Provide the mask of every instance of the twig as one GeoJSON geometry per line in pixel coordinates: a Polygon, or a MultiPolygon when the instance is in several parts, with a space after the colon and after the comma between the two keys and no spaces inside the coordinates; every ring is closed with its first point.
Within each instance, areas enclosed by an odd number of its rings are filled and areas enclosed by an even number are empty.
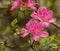
{"type": "Polygon", "coordinates": [[[29,46],[31,47],[33,51],[35,51],[35,48],[34,50],[33,45],[35,41],[33,41],[33,43],[29,46]]]}
{"type": "Polygon", "coordinates": [[[54,23],[52,23],[53,25],[59,29],[60,29],[60,26],[58,24],[54,23]]]}

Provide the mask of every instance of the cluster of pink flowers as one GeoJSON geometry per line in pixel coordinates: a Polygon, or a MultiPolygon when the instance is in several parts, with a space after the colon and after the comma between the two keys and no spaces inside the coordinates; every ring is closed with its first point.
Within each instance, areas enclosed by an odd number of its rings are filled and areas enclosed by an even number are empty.
{"type": "Polygon", "coordinates": [[[13,1],[11,5],[11,10],[10,8],[11,11],[15,9],[17,7],[23,8],[21,7],[25,6],[27,8],[33,9],[37,9],[35,7],[35,5],[32,0],[26,0],[26,1],[25,5],[22,1],[23,0],[17,0],[13,1]]]}
{"type": "MultiPolygon", "coordinates": [[[[31,15],[32,19],[28,21],[27,25],[26,23],[26,28],[22,28],[21,32],[21,36],[24,37],[25,37],[29,34],[31,34],[34,40],[37,41],[41,38],[39,37],[46,37],[50,34],[47,32],[43,30],[48,27],[50,23],[54,23],[56,20],[56,18],[52,18],[53,14],[53,11],[51,10],[48,11],[46,7],[40,7],[36,10],[38,11],[33,11],[31,15]],[[37,20],[36,21],[36,19],[37,19],[37,20]],[[40,21],[37,21],[38,20],[40,21]]],[[[32,9],[36,9],[36,8],[32,0],[26,0],[26,1],[25,5],[22,4],[24,3],[20,0],[16,0],[12,2],[12,5],[11,10],[15,9],[16,7],[20,7],[24,6],[28,8],[32,9]]]]}
{"type": "Polygon", "coordinates": [[[22,28],[21,32],[22,36],[23,37],[28,36],[26,35],[31,34],[32,35],[34,40],[37,41],[41,38],[39,37],[46,37],[50,34],[47,32],[43,30],[48,27],[50,23],[52,23],[56,21],[56,18],[52,18],[53,12],[52,10],[47,11],[47,8],[45,7],[41,7],[36,11],[38,12],[33,11],[31,15],[32,19],[33,20],[31,20],[26,24],[26,28],[22,28]],[[36,21],[38,20],[40,20],[41,21],[36,21]],[[36,20],[36,19],[37,19],[37,20],[36,20]]]}

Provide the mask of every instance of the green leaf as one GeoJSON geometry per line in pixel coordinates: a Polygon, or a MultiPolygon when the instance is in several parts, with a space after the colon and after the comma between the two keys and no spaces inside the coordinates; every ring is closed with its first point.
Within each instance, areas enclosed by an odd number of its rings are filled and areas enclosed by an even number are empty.
{"type": "Polygon", "coordinates": [[[4,51],[5,47],[4,42],[0,42],[1,47],[0,45],[0,51],[4,51]]]}
{"type": "Polygon", "coordinates": [[[2,34],[6,35],[10,32],[11,28],[10,27],[6,27],[3,32],[2,34]]]}
{"type": "Polygon", "coordinates": [[[0,51],[4,51],[5,47],[4,49],[4,45],[3,44],[0,48],[0,51]]]}
{"type": "Polygon", "coordinates": [[[40,39],[39,43],[42,45],[46,43],[49,43],[53,41],[55,37],[54,35],[52,36],[47,37],[43,38],[40,38],[40,39]]]}
{"type": "Polygon", "coordinates": [[[57,44],[53,43],[49,45],[51,46],[51,47],[55,49],[59,48],[58,47],[57,44]]]}
{"type": "Polygon", "coordinates": [[[0,42],[0,44],[4,44],[4,42],[0,42]]]}
{"type": "Polygon", "coordinates": [[[11,23],[11,26],[14,27],[18,21],[16,20],[18,19],[14,19],[11,23]]]}
{"type": "Polygon", "coordinates": [[[48,42],[52,42],[54,40],[55,36],[54,35],[52,36],[47,37],[44,39],[48,42]]]}
{"type": "Polygon", "coordinates": [[[41,45],[45,43],[46,39],[45,41],[45,38],[41,38],[39,42],[41,45]]]}

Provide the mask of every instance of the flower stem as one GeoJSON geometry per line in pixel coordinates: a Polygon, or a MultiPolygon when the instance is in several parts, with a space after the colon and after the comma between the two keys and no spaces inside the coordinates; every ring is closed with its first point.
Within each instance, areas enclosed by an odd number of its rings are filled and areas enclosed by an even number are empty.
{"type": "Polygon", "coordinates": [[[23,13],[26,20],[26,18],[25,11],[23,11],[23,13]]]}
{"type": "Polygon", "coordinates": [[[52,23],[53,25],[59,29],[60,29],[60,26],[55,23],[52,23]]]}
{"type": "Polygon", "coordinates": [[[34,40],[33,43],[29,46],[31,47],[33,51],[37,51],[36,50],[33,46],[33,45],[35,42],[34,40]]]}

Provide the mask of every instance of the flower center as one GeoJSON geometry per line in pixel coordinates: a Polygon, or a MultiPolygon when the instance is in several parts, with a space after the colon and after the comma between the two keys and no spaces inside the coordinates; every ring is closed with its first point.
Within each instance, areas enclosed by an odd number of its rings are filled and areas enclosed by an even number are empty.
{"type": "Polygon", "coordinates": [[[22,11],[25,11],[26,10],[26,6],[24,5],[21,7],[22,11]]]}
{"type": "Polygon", "coordinates": [[[38,34],[40,32],[38,31],[40,30],[36,29],[34,30],[35,34],[38,34]]]}
{"type": "Polygon", "coordinates": [[[45,15],[44,20],[45,21],[46,21],[47,23],[48,19],[45,15]]]}

